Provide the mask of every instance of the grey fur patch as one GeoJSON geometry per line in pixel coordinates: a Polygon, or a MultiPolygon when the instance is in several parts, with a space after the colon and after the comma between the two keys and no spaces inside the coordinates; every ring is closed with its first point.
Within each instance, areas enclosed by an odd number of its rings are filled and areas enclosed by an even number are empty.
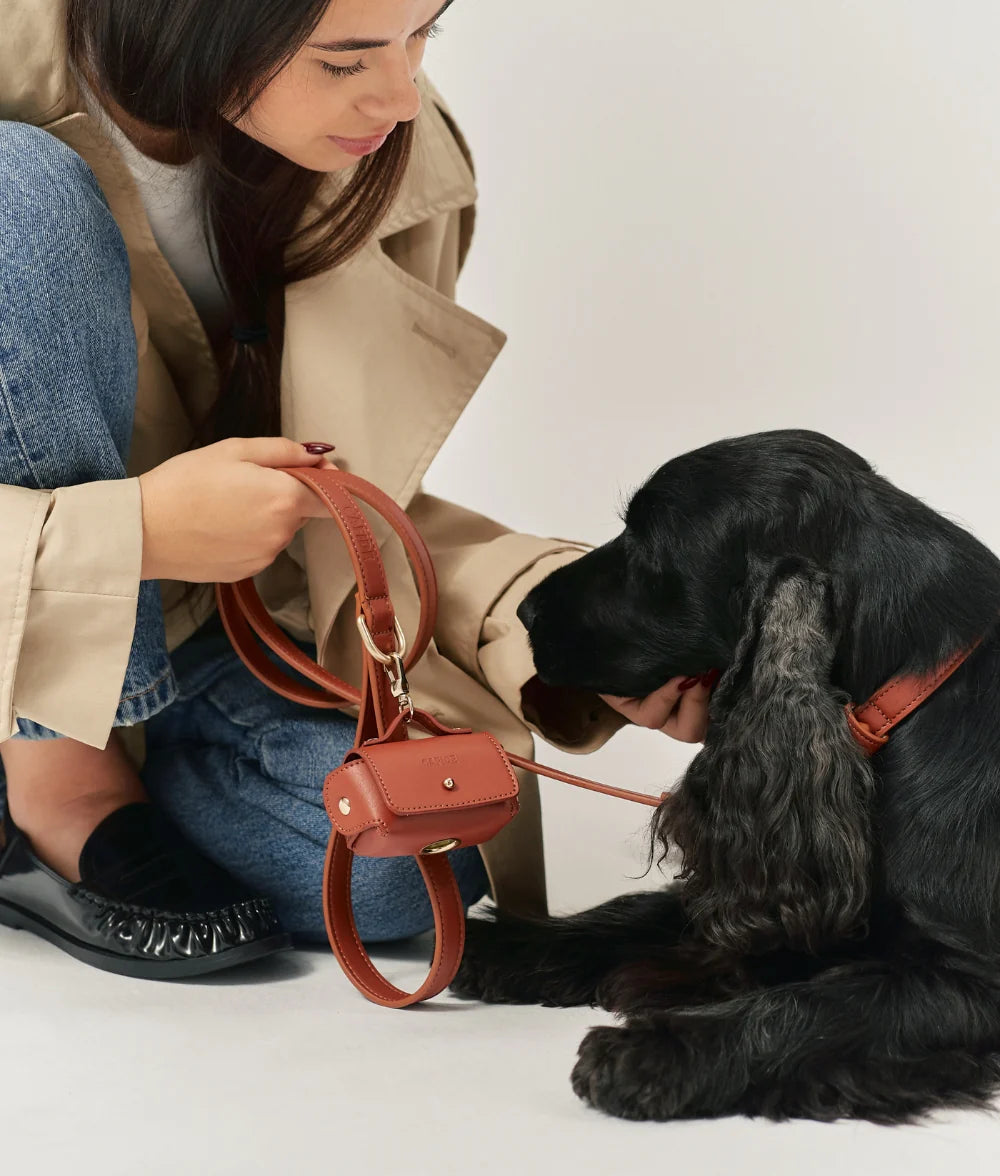
{"type": "Polygon", "coordinates": [[[871,854],[870,801],[875,782],[871,769],[850,736],[843,709],[845,698],[831,686],[830,671],[836,648],[828,604],[829,579],[815,568],[752,566],[745,625],[732,662],[712,701],[712,726],[702,752],[693,762],[672,804],[661,810],[659,835],[665,850],[673,840],[683,850],[688,907],[707,938],[739,953],[782,947],[814,951],[827,942],[852,934],[864,924],[870,884],[871,854]]]}

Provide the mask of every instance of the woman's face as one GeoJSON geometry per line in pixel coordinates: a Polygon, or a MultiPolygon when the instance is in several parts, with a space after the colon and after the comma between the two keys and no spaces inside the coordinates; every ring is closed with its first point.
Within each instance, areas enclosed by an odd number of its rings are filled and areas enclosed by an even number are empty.
{"type": "Polygon", "coordinates": [[[434,23],[453,0],[333,0],[305,45],[280,72],[236,125],[245,133],[303,167],[327,173],[355,165],[361,157],[379,148],[397,123],[416,119],[422,104],[415,82],[434,23]]]}

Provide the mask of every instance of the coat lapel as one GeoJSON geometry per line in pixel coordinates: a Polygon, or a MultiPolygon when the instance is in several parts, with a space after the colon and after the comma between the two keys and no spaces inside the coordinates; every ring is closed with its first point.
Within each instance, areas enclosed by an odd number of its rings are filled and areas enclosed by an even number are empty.
{"type": "MultiPolygon", "coordinates": [[[[282,410],[288,435],[304,440],[328,440],[337,446],[336,462],[343,468],[373,482],[406,509],[429,466],[504,344],[502,333],[397,267],[376,244],[345,266],[288,292],[282,410]]],[[[313,625],[321,659],[337,612],[354,586],[354,575],[346,550],[333,521],[321,520],[308,523],[303,532],[313,625]]],[[[380,544],[390,535],[389,527],[376,517],[372,527],[380,544]]]]}

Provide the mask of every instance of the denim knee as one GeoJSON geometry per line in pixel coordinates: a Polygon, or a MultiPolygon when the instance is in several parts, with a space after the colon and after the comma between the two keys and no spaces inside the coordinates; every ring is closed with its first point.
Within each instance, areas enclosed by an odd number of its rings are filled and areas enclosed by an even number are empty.
{"type": "Polygon", "coordinates": [[[91,168],[77,153],[54,135],[29,124],[0,119],[0,206],[6,217],[18,216],[23,227],[31,216],[48,233],[53,229],[60,233],[80,228],[84,222],[92,222],[95,205],[107,210],[108,206],[91,168]]]}
{"type": "Polygon", "coordinates": [[[129,264],[125,243],[90,167],[71,149],[49,133],[19,122],[0,121],[0,434],[4,443],[0,456],[0,481],[40,489],[123,476],[133,427],[137,378],[129,264]],[[101,417],[101,428],[94,430],[95,411],[101,417]]]}
{"type": "Polygon", "coordinates": [[[36,249],[44,250],[43,257],[57,249],[78,253],[81,241],[95,258],[115,265],[111,273],[99,272],[113,282],[128,281],[128,267],[124,242],[93,172],[84,159],[54,135],[24,123],[0,120],[0,207],[2,222],[20,231],[10,235],[10,250],[1,255],[5,264],[17,264],[19,259],[37,263],[36,249]]]}

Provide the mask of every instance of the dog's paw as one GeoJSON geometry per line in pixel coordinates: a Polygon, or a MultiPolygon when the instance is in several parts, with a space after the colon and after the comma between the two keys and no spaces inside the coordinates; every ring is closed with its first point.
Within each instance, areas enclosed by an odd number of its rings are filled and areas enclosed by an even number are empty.
{"type": "Polygon", "coordinates": [[[462,962],[450,989],[456,994],[488,1003],[535,1004],[551,1007],[571,1007],[593,1003],[595,982],[575,954],[562,959],[555,932],[546,924],[502,914],[496,920],[468,919],[465,951],[462,962]]]}
{"type": "Polygon", "coordinates": [[[517,1003],[516,998],[512,996],[513,986],[509,959],[504,958],[501,941],[502,935],[495,920],[467,919],[465,947],[461,964],[450,986],[450,991],[459,996],[488,1003],[517,1003]]]}
{"type": "Polygon", "coordinates": [[[664,1120],[677,1117],[680,1111],[669,1083],[672,1067],[671,1051],[663,1032],[641,1028],[603,1026],[592,1028],[583,1039],[578,1050],[578,1058],[571,1075],[572,1087],[577,1096],[597,1109],[620,1118],[632,1120],[664,1120]]]}

